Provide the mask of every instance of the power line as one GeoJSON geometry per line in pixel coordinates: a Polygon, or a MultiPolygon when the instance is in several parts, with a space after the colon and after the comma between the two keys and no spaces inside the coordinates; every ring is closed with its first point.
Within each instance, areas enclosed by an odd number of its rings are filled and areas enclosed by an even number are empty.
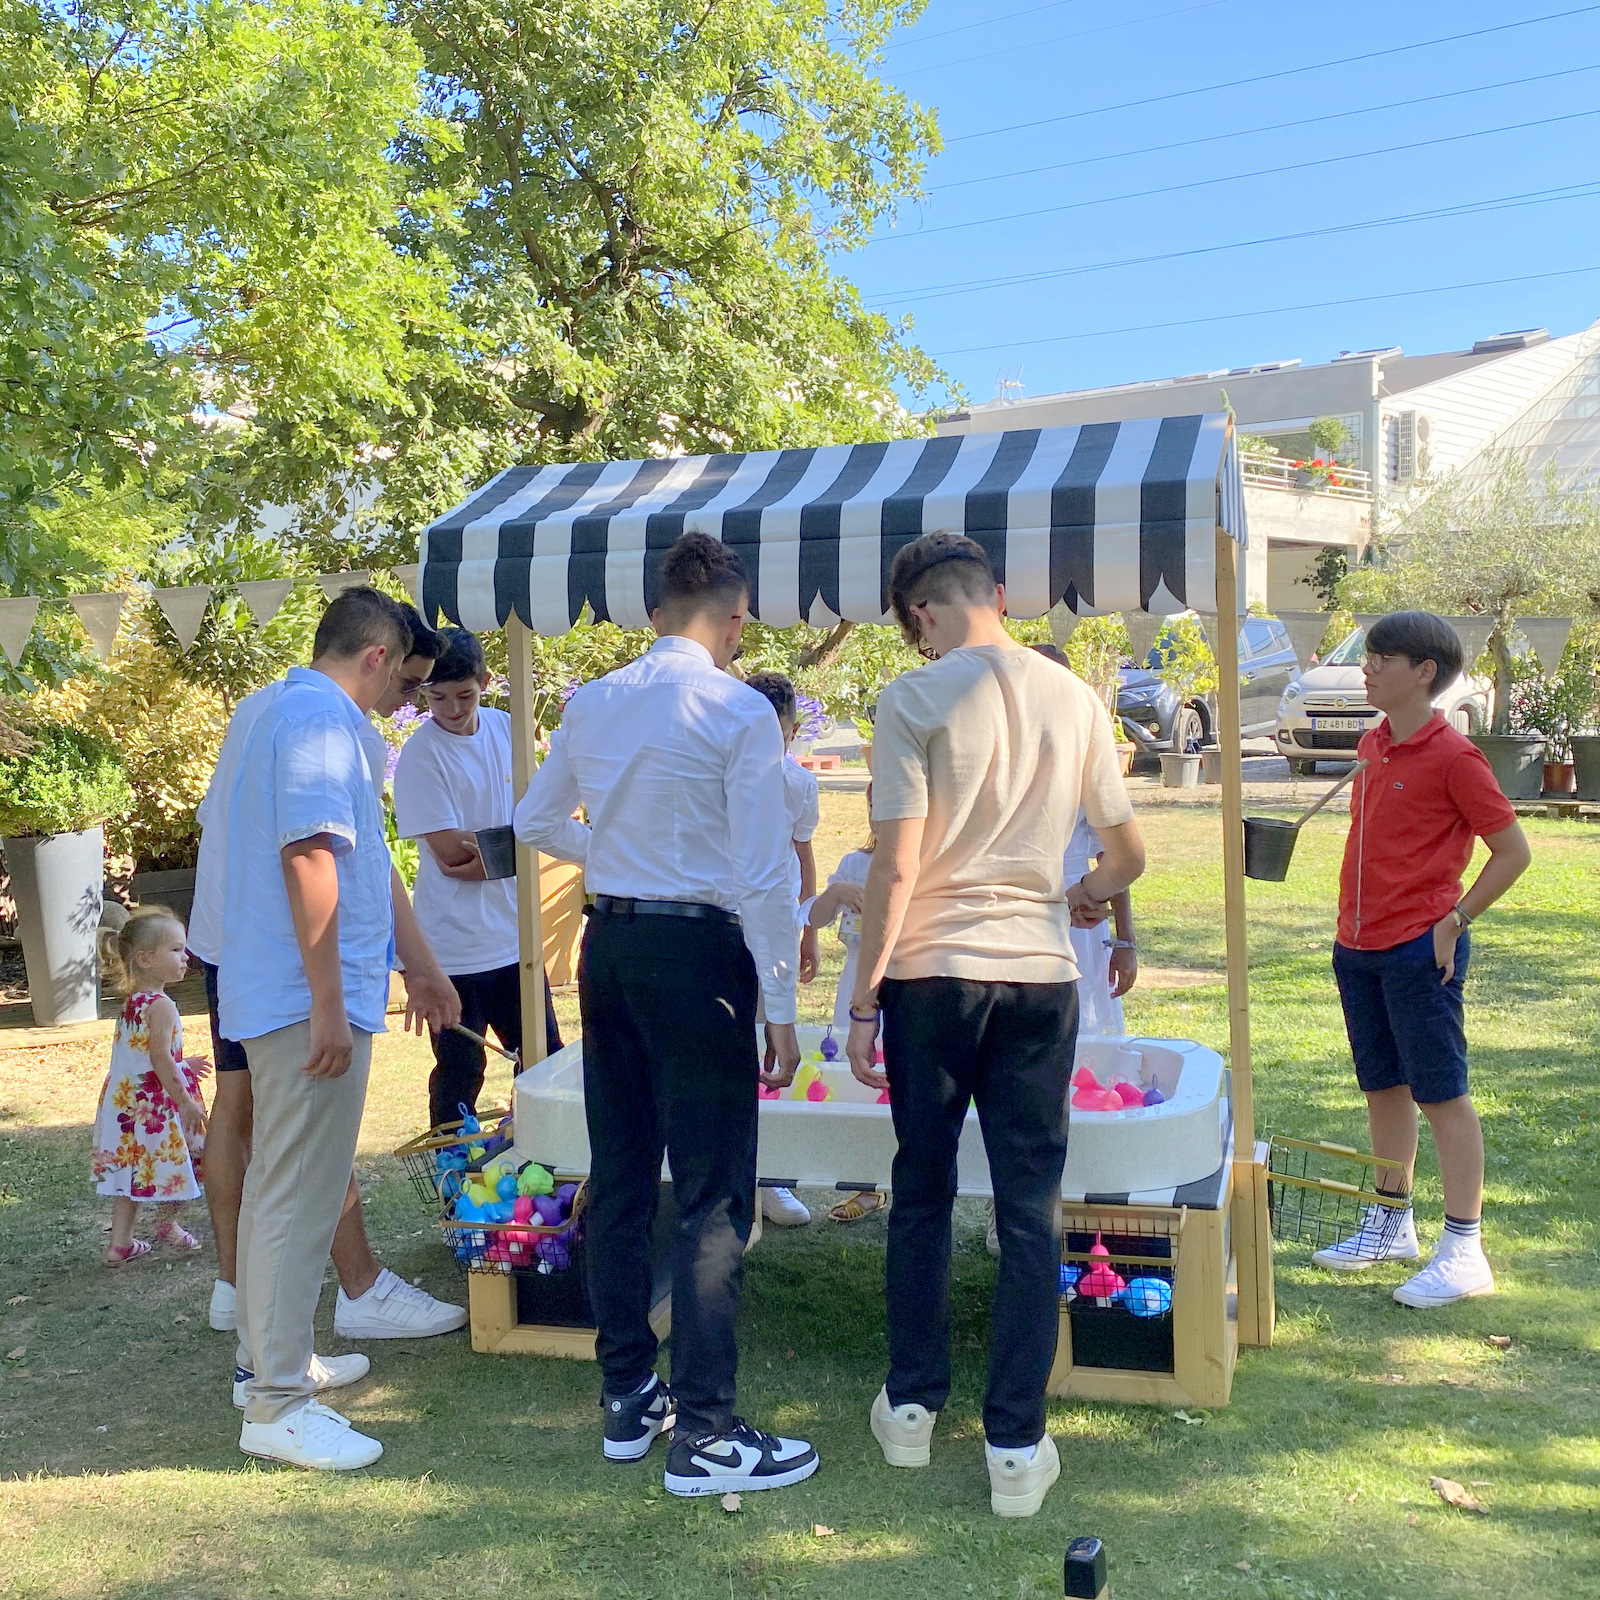
{"type": "Polygon", "coordinates": [[[1393,292],[1216,315],[1186,318],[1173,321],[1090,331],[1023,340],[1003,341],[991,344],[934,352],[934,359],[1001,349],[1050,344],[1248,319],[1261,316],[1326,309],[1489,287],[1522,284],[1581,275],[1600,273],[1599,265],[1593,266],[1393,292]]]}
{"type": "Polygon", "coordinates": [[[1506,88],[1526,85],[1600,70],[1598,64],[1566,69],[1429,95],[1228,132],[1118,151],[1038,167],[951,181],[931,186],[929,191],[935,193],[958,188],[1063,170],[1154,153],[1161,153],[1260,134],[1308,126],[1395,109],[1407,108],[1506,88]]]}
{"type": "Polygon", "coordinates": [[[1548,189],[1526,192],[1455,205],[1270,236],[1051,269],[991,279],[959,281],[896,291],[874,291],[869,298],[902,305],[996,288],[1002,288],[1265,245],[1295,241],[1423,221],[1445,219],[1590,197],[1600,185],[1600,179],[1548,189]]]}
{"type": "Polygon", "coordinates": [[[1228,3],[1228,0],[1200,0],[1200,2],[1173,10],[1101,25],[1097,27],[963,57],[959,61],[929,64],[906,69],[897,73],[897,78],[978,62],[1005,55],[1085,38],[1128,27],[1151,23],[1228,3]]]}
{"type": "Polygon", "coordinates": [[[1560,124],[1600,115],[1600,107],[1589,110],[1469,132],[1277,166],[1085,200],[908,231],[885,233],[864,242],[868,245],[895,241],[922,240],[935,234],[1002,223],[1196,189],[1420,149],[1492,135],[1560,124]]]}
{"type": "Polygon", "coordinates": [[[940,38],[982,27],[994,25],[1045,11],[1059,9],[1065,5],[1080,3],[1080,0],[1050,0],[1050,3],[994,17],[988,17],[968,23],[911,38],[894,41],[886,44],[882,47],[884,51],[908,48],[940,38]]]}
{"type": "Polygon", "coordinates": [[[1201,86],[1026,122],[946,137],[946,145],[1167,102],[1213,92],[1261,83],[1349,65],[1355,65],[1451,43],[1487,36],[1600,11],[1600,5],[1589,5],[1574,9],[1380,50],[1366,51],[1351,57],[1325,60],[1239,79],[1201,86]]]}

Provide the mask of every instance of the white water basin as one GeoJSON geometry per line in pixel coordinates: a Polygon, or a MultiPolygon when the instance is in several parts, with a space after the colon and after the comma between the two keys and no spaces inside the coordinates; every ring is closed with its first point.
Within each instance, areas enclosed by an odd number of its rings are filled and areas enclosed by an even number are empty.
{"type": "MultiPolygon", "coordinates": [[[[1161,1090],[1164,1104],[1112,1112],[1072,1111],[1062,1191],[1069,1196],[1162,1190],[1205,1179],[1221,1167],[1224,1153],[1223,1062],[1217,1053],[1192,1041],[1133,1037],[1079,1039],[1077,1067],[1087,1066],[1106,1087],[1118,1078],[1161,1090]]],[[[821,1027],[801,1026],[798,1031],[805,1060],[792,1088],[759,1103],[758,1174],[765,1180],[810,1187],[859,1186],[889,1187],[896,1144],[888,1105],[854,1079],[843,1059],[831,1064],[814,1059],[825,1033],[821,1027]],[[808,1099],[811,1082],[820,1082],[828,1098],[808,1099]]],[[[516,1079],[514,1098],[517,1155],[570,1172],[588,1172],[590,1163],[582,1084],[582,1043],[578,1039],[516,1079]]],[[[957,1183],[961,1195],[989,1196],[990,1178],[976,1111],[969,1108],[958,1149],[957,1183]]]]}

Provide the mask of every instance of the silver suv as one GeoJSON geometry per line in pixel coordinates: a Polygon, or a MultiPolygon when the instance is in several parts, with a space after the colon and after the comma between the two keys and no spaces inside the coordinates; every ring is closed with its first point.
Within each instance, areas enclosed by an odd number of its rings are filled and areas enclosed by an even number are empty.
{"type": "MultiPolygon", "coordinates": [[[[1277,709],[1276,740],[1279,752],[1287,757],[1292,775],[1312,775],[1318,761],[1349,762],[1361,737],[1383,715],[1368,704],[1361,666],[1365,651],[1365,632],[1358,627],[1317,665],[1308,669],[1285,690],[1277,709]]],[[[1461,732],[1479,732],[1487,725],[1488,695],[1485,687],[1460,674],[1435,697],[1434,703],[1461,732]]]]}

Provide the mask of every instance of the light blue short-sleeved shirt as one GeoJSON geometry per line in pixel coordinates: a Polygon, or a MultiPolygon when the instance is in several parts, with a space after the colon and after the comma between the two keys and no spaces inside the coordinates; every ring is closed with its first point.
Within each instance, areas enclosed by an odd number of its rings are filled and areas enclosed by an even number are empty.
{"type": "Polygon", "coordinates": [[[371,1033],[384,1032],[389,976],[394,954],[390,856],[363,742],[364,715],[330,677],[311,668],[293,668],[270,706],[259,715],[240,754],[228,794],[218,1015],[223,1037],[248,1040],[309,1018],[312,999],[292,921],[282,866],[281,849],[321,833],[332,837],[339,881],[338,926],[345,1006],[351,1026],[371,1033]]]}

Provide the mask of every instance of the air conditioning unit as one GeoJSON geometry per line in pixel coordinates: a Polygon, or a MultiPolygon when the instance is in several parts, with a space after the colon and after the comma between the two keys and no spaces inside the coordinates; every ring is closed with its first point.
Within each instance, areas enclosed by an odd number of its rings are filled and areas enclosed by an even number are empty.
{"type": "Polygon", "coordinates": [[[1428,469],[1431,452],[1432,421],[1427,414],[1412,409],[1395,413],[1394,460],[1394,481],[1402,483],[1410,483],[1424,476],[1428,469]]]}

